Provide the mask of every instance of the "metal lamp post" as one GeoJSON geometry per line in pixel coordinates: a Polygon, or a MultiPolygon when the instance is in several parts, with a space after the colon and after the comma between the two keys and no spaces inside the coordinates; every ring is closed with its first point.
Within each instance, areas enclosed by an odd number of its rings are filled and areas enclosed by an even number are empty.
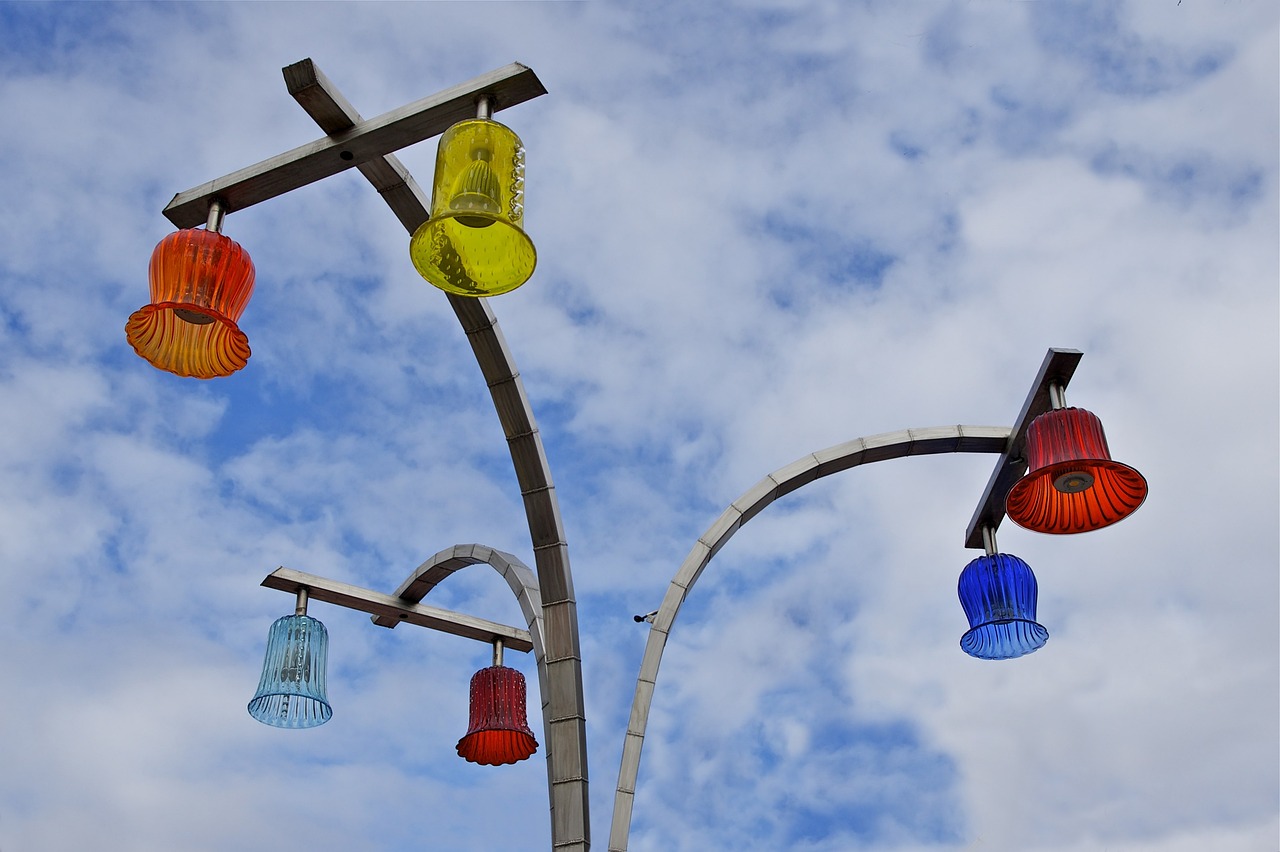
{"type": "MultiPolygon", "coordinates": [[[[297,596],[296,612],[274,624],[261,684],[249,708],[256,719],[290,728],[320,724],[330,716],[323,668],[328,639],[322,624],[305,613],[310,600],[366,611],[380,627],[411,623],[492,644],[495,664],[472,680],[472,726],[457,751],[468,760],[498,765],[527,757],[538,745],[524,721],[524,680],[501,665],[503,650],[534,653],[539,677],[553,849],[586,852],[591,843],[583,688],[578,619],[563,524],[543,444],[513,358],[485,297],[519,287],[532,273],[537,254],[523,230],[523,146],[511,131],[491,119],[493,113],[547,93],[532,70],[516,63],[366,121],[308,58],[282,69],[289,92],[326,133],[326,137],[176,195],[163,212],[181,231],[162,242],[152,262],[152,302],[132,315],[125,331],[136,352],[161,369],[202,379],[229,374],[243,367],[250,350],[236,323],[253,289],[253,266],[238,244],[220,234],[224,216],[354,167],[372,183],[410,234],[413,265],[444,292],[474,351],[506,438],[523,500],[535,562],[532,570],[513,555],[482,544],[455,545],[426,560],[390,595],[280,567],[262,584],[297,596]],[[483,562],[501,573],[521,606],[525,627],[508,626],[421,604],[429,590],[459,569],[483,562]],[[393,152],[442,133],[431,202],[393,152]]],[[[1020,496],[1009,515],[1024,526],[1049,532],[1080,532],[1120,520],[1140,505],[1147,487],[1137,472],[1113,461],[1094,415],[1065,407],[1064,391],[1082,355],[1076,350],[1050,349],[1013,428],[959,426],[916,429],[863,438],[808,455],[766,476],[731,504],[694,544],[657,610],[635,619],[651,624],[625,737],[608,849],[626,850],[640,756],[662,653],[680,607],[714,555],[739,529],[777,499],[816,480],[864,464],[913,455],[963,452],[997,454],[1000,458],[967,531],[965,546],[985,551],[961,576],[960,593],[971,627],[961,646],[975,656],[1000,659],[1034,651],[1048,635],[1035,621],[1035,581],[1022,560],[995,552],[995,535],[1015,484],[1020,496]],[[1029,457],[1037,466],[1024,481],[1029,457]]]]}

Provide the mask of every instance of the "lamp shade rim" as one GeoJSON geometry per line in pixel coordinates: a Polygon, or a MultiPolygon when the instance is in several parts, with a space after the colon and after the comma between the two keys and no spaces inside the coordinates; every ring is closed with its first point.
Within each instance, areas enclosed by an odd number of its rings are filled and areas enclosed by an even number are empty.
{"type": "Polygon", "coordinates": [[[1086,459],[1052,462],[1026,474],[1010,489],[1005,502],[1006,514],[1013,522],[1026,529],[1047,534],[1062,535],[1097,530],[1116,523],[1132,514],[1145,502],[1149,492],[1148,484],[1143,474],[1129,465],[1110,459],[1086,459]],[[1054,482],[1069,473],[1086,473],[1093,479],[1090,490],[1071,493],[1058,492],[1054,482]],[[1105,507],[1099,506],[1094,512],[1084,508],[1089,492],[1095,489],[1105,491],[1108,496],[1105,507]],[[1054,496],[1064,506],[1075,506],[1077,510],[1064,509],[1049,511],[1038,495],[1054,496]]]}
{"type": "Polygon", "coordinates": [[[245,367],[251,354],[248,338],[235,321],[215,309],[183,302],[166,301],[147,304],[132,313],[125,324],[126,338],[135,353],[158,369],[183,377],[207,378],[227,376],[245,367]],[[187,320],[181,319],[178,310],[207,316],[212,321],[202,326],[196,326],[201,344],[196,348],[174,346],[171,341],[173,328],[193,325],[187,320]]]}
{"type": "Polygon", "coordinates": [[[493,766],[514,764],[530,757],[537,752],[538,745],[537,741],[530,731],[510,728],[499,729],[491,728],[486,730],[468,733],[457,742],[456,753],[467,762],[493,766]],[[482,743],[481,740],[491,740],[493,734],[502,734],[505,741],[504,746],[494,747],[492,743],[482,743]]]}
{"type": "Polygon", "coordinates": [[[1014,659],[1037,651],[1047,643],[1050,634],[1045,627],[1032,619],[1010,618],[989,621],[974,626],[962,635],[960,645],[967,654],[979,659],[998,660],[1014,659]]]}
{"type": "Polygon", "coordinates": [[[414,267],[426,281],[441,290],[458,296],[480,298],[505,294],[527,283],[532,276],[537,264],[537,248],[524,229],[500,215],[476,211],[451,211],[430,217],[414,231],[410,239],[410,254],[414,267]],[[434,255],[428,248],[437,233],[441,234],[440,239],[447,240],[440,230],[455,222],[470,231],[497,228],[510,239],[516,240],[520,251],[509,253],[505,257],[521,257],[525,259],[519,273],[499,284],[481,287],[470,287],[459,282],[471,277],[446,273],[434,259],[434,255]],[[470,228],[459,220],[470,219],[485,219],[489,224],[483,229],[470,228]]]}
{"type": "Polygon", "coordinates": [[[247,705],[248,713],[256,720],[269,726],[284,729],[306,729],[320,726],[332,718],[333,712],[329,702],[301,692],[290,691],[260,692],[247,705]],[[279,707],[286,701],[302,703],[310,709],[306,712],[284,713],[279,707]]]}

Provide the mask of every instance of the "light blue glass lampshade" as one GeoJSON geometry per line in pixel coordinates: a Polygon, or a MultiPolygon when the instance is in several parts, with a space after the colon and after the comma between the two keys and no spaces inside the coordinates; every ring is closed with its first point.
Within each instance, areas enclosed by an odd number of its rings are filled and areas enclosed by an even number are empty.
{"type": "Polygon", "coordinates": [[[958,585],[958,594],[971,628],[961,637],[961,648],[972,656],[983,659],[1012,659],[1036,651],[1048,641],[1048,631],[1036,621],[1037,582],[1031,569],[1023,560],[1008,554],[998,553],[979,557],[970,562],[961,573],[958,585]]]}
{"type": "Polygon", "coordinates": [[[309,728],[323,724],[331,718],[332,710],[326,695],[327,631],[321,621],[306,615],[295,614],[278,619],[271,625],[262,675],[256,694],[247,706],[249,714],[262,723],[282,728],[309,728]]]}

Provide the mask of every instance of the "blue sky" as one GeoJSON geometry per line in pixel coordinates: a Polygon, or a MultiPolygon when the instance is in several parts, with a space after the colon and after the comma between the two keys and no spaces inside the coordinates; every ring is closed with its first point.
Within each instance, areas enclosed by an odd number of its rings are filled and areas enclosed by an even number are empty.
{"type": "MultiPolygon", "coordinates": [[[[330,633],[331,723],[310,732],[270,730],[247,716],[269,625],[293,603],[258,584],[278,564],[387,592],[426,557],[456,543],[482,542],[533,562],[512,466],[482,378],[445,299],[412,270],[404,230],[354,170],[228,217],[224,230],[254,257],[258,287],[241,323],[254,351],[247,369],[226,380],[183,380],[151,369],[124,342],[124,319],[147,300],[146,261],[171,226],[159,212],[174,194],[315,139],[321,134],[286,92],[279,68],[310,56],[365,116],[374,116],[516,60],[532,66],[551,94],[499,114],[528,147],[526,223],[540,262],[527,286],[492,301],[538,418],[564,514],[581,620],[595,848],[605,849],[622,738],[646,633],[631,615],[655,609],[687,551],[720,511],[765,474],[812,451],[861,436],[935,424],[1010,425],[1049,346],[1085,351],[1067,400],[1102,417],[1114,456],[1146,474],[1152,494],[1132,519],[1084,537],[1047,537],[1004,525],[999,545],[1036,569],[1048,646],[1008,664],[970,660],[957,645],[967,625],[955,594],[965,528],[992,468],[989,456],[914,458],[856,469],[803,488],[756,517],[711,563],[675,624],[658,683],[635,803],[632,850],[1084,850],[1272,852],[1280,839],[1278,554],[1278,18],[1275,4],[1259,2],[663,3],[0,4],[0,506],[0,849],[157,850],[541,849],[550,846],[543,755],[509,768],[477,768],[457,758],[470,674],[489,663],[486,646],[410,628],[382,631],[360,614],[313,604],[330,633]]],[[[512,624],[521,617],[502,580],[479,566],[450,577],[427,602],[512,624]]],[[[429,187],[435,142],[398,152],[421,185],[429,187]]],[[[533,680],[532,660],[507,654],[533,680]]]]}

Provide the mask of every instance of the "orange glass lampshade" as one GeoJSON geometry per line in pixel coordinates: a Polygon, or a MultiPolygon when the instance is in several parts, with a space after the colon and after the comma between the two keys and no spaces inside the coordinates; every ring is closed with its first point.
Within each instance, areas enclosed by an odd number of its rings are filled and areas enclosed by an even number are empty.
{"type": "Polygon", "coordinates": [[[1026,528],[1043,533],[1064,534],[1091,531],[1118,522],[1136,510],[1146,498],[1148,487],[1144,477],[1132,468],[1112,460],[1100,420],[1090,412],[1075,407],[1048,411],[1036,418],[1028,428],[1025,443],[1029,472],[1011,488],[1005,504],[1008,518],[1026,528]]]}
{"type": "Polygon", "coordinates": [[[472,678],[470,688],[470,722],[468,731],[456,746],[457,753],[467,761],[485,765],[511,764],[526,759],[536,752],[538,744],[527,723],[525,678],[521,672],[501,665],[495,665],[478,671],[472,678]]]}
{"type": "Polygon", "coordinates": [[[523,229],[525,150],[519,137],[507,127],[489,119],[479,118],[456,123],[442,135],[437,152],[430,217],[411,237],[410,254],[415,268],[430,284],[455,295],[479,297],[505,293],[527,282],[536,264],[536,250],[523,229]]]}
{"type": "Polygon", "coordinates": [[[244,367],[251,353],[246,335],[236,325],[253,291],[255,272],[251,258],[238,243],[215,231],[195,228],[180,230],[164,238],[154,249],[149,269],[151,303],[132,313],[125,326],[127,339],[139,355],[158,368],[180,376],[206,379],[230,374],[244,367]]]}

